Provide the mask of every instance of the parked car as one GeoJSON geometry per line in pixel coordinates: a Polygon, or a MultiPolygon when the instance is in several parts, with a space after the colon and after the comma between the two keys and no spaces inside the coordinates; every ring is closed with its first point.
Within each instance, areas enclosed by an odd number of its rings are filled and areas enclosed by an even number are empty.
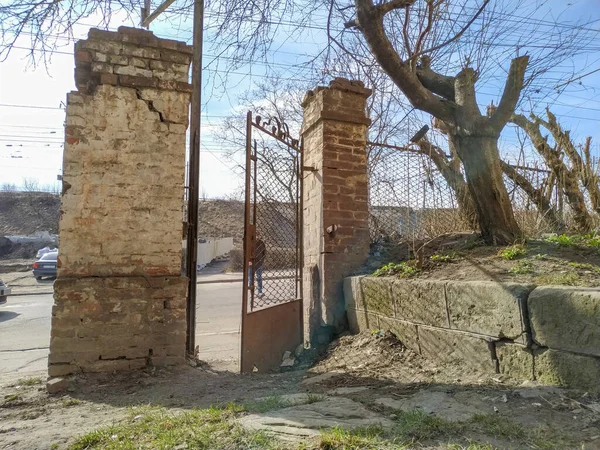
{"type": "Polygon", "coordinates": [[[33,274],[35,278],[39,280],[43,277],[51,277],[55,278],[57,275],[57,262],[58,252],[50,252],[45,254],[38,260],[33,264],[33,274]]]}
{"type": "Polygon", "coordinates": [[[0,280],[0,305],[7,303],[7,296],[11,294],[11,289],[7,286],[6,286],[2,280],[0,280]]]}

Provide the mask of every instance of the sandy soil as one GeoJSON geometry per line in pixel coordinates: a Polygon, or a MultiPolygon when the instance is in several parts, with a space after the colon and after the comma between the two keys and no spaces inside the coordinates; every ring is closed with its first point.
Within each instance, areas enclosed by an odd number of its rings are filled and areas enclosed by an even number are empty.
{"type": "MultiPolygon", "coordinates": [[[[489,414],[517,422],[527,428],[550,427],[576,440],[579,448],[592,449],[600,448],[600,404],[598,398],[583,392],[540,386],[533,383],[518,385],[500,376],[481,376],[459,367],[436,366],[405,349],[392,335],[364,333],[356,336],[346,336],[335,342],[322,354],[313,369],[274,374],[239,374],[216,371],[208,367],[184,367],[177,370],[160,370],[130,374],[76,377],[66,393],[53,396],[47,395],[42,382],[28,387],[13,380],[0,380],[0,449],[35,449],[64,448],[76,437],[98,427],[116,422],[123,418],[128,406],[146,404],[159,405],[174,410],[178,410],[236,402],[242,404],[256,398],[302,392],[344,396],[360,402],[370,409],[385,414],[393,413],[388,403],[396,400],[407,401],[429,413],[445,417],[459,410],[461,415],[489,414]]],[[[496,441],[497,448],[509,448],[509,443],[496,441]]]]}
{"type": "Polygon", "coordinates": [[[570,245],[561,245],[543,240],[530,240],[524,244],[525,254],[509,261],[499,255],[506,247],[483,246],[475,235],[468,233],[442,236],[426,243],[415,243],[410,246],[405,243],[397,245],[387,244],[376,246],[368,263],[363,269],[363,273],[371,273],[376,269],[390,262],[399,262],[416,259],[414,250],[422,248],[423,257],[421,271],[414,278],[442,280],[480,280],[542,284],[564,284],[595,287],[600,286],[600,249],[581,243],[570,245]],[[440,260],[440,256],[449,256],[446,261],[440,260]]]}

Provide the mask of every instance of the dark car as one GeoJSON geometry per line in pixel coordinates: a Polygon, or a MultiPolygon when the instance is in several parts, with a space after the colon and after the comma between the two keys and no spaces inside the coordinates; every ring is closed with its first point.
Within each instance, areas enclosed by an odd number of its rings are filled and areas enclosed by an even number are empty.
{"type": "Polygon", "coordinates": [[[0,280],[0,305],[5,304],[7,301],[7,296],[11,294],[11,289],[6,286],[3,282],[4,281],[0,280]]]}
{"type": "Polygon", "coordinates": [[[51,277],[55,278],[57,275],[57,260],[58,252],[50,252],[45,254],[37,261],[33,265],[33,274],[35,278],[39,280],[43,277],[51,277]]]}

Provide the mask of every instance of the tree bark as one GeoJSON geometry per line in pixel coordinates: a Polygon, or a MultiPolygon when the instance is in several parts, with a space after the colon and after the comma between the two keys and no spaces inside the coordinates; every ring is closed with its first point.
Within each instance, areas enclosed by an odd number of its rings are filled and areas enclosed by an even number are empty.
{"type": "Polygon", "coordinates": [[[456,156],[449,160],[441,149],[433,145],[427,139],[422,139],[418,144],[421,153],[428,156],[433,162],[438,170],[455,194],[460,212],[463,217],[474,230],[478,228],[479,224],[477,218],[475,205],[467,184],[460,169],[461,165],[456,156]]]}
{"type": "Polygon", "coordinates": [[[468,186],[477,214],[482,237],[487,244],[502,245],[513,243],[522,235],[513,213],[512,205],[504,184],[496,137],[469,137],[454,135],[448,136],[462,160],[468,186]]]}
{"type": "Polygon", "coordinates": [[[400,89],[415,108],[428,113],[448,125],[450,139],[454,141],[467,175],[466,180],[475,204],[483,239],[489,244],[499,244],[512,243],[521,234],[512,212],[512,206],[503,182],[497,143],[499,135],[514,111],[524,84],[525,71],[529,60],[528,56],[515,57],[511,62],[500,103],[490,117],[482,116],[477,105],[475,89],[478,73],[470,67],[466,67],[455,77],[444,76],[431,71],[429,58],[422,58],[420,66],[415,68],[410,60],[404,61],[388,36],[384,22],[384,15],[392,10],[409,7],[416,2],[409,0],[390,0],[376,3],[372,0],[354,0],[357,18],[355,22],[375,58],[380,66],[400,89]]]}

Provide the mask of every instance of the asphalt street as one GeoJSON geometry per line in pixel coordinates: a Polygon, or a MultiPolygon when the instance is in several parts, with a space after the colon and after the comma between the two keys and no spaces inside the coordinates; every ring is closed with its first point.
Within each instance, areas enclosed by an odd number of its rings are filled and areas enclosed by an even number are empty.
{"type": "MultiPolygon", "coordinates": [[[[8,297],[8,303],[0,307],[0,376],[22,376],[34,372],[46,371],[51,322],[51,313],[53,301],[52,293],[27,295],[13,295],[8,297]]],[[[239,336],[241,316],[241,281],[228,282],[216,277],[204,277],[202,281],[212,281],[197,285],[197,314],[196,343],[199,347],[199,358],[223,369],[236,370],[239,357],[239,336]]]]}

